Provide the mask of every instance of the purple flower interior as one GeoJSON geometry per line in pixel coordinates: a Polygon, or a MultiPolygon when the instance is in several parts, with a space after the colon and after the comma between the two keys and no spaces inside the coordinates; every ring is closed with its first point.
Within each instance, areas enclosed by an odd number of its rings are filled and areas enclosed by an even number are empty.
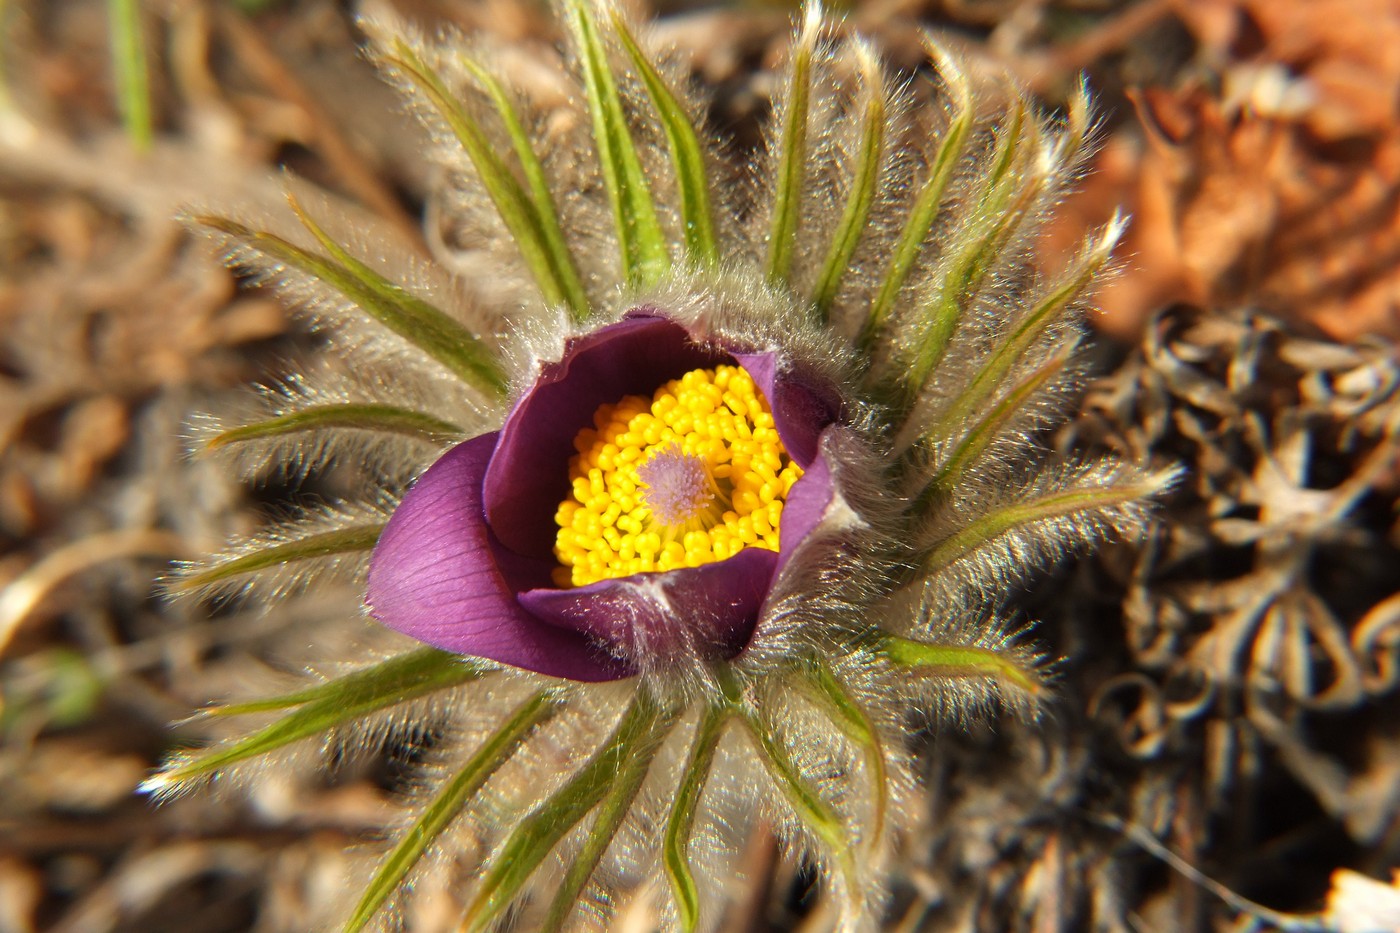
{"type": "Polygon", "coordinates": [[[658,317],[638,315],[571,341],[561,362],[544,366],[534,386],[523,396],[505,420],[499,446],[486,472],[484,492],[487,520],[501,544],[519,554],[553,562],[553,548],[556,535],[555,512],[568,493],[567,464],[576,452],[572,443],[580,430],[592,426],[594,414],[602,405],[615,403],[628,395],[651,396],[659,386],[694,369],[713,367],[733,359],[725,353],[705,349],[694,343],[679,325],[658,317]]]}

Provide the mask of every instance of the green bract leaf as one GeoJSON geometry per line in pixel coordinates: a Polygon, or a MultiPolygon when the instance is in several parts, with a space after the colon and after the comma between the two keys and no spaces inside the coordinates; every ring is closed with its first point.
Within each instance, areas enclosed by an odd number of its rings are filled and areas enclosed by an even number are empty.
{"type": "Polygon", "coordinates": [[[304,738],[326,734],[341,725],[377,711],[474,680],[490,670],[489,665],[436,649],[420,649],[318,686],[277,699],[225,708],[221,714],[227,715],[296,705],[300,708],[244,738],[180,760],[147,781],[142,788],[148,791],[160,791],[274,750],[304,738]]]}
{"type": "Polygon", "coordinates": [[[983,192],[967,229],[957,240],[957,247],[942,273],[936,294],[920,309],[917,320],[925,323],[915,335],[913,360],[902,377],[901,396],[906,408],[940,364],[966,310],[976,298],[984,276],[990,270],[1007,239],[1034,204],[1046,179],[1039,173],[1027,182],[1011,170],[1017,158],[1027,150],[1025,126],[1027,104],[1021,99],[1013,111],[983,185],[983,192]]]}
{"type": "Polygon", "coordinates": [[[1075,348],[1072,342],[1054,354],[1052,358],[1021,381],[981,419],[968,430],[964,438],[947,457],[942,466],[919,498],[919,511],[925,511],[931,502],[951,494],[964,473],[982,454],[1015,414],[1042,390],[1050,380],[1063,371],[1075,348]]]}
{"type": "Polygon", "coordinates": [[[826,664],[818,662],[810,675],[801,681],[806,693],[823,711],[827,713],[850,740],[861,748],[866,765],[870,771],[873,795],[874,819],[870,831],[868,846],[872,849],[877,845],[884,833],[889,803],[889,793],[883,744],[873,723],[859,703],[846,689],[826,664]]]}
{"type": "Polygon", "coordinates": [[[296,562],[345,554],[366,552],[373,548],[385,525],[379,524],[355,526],[308,535],[298,539],[272,545],[176,578],[170,585],[174,592],[183,592],[223,582],[235,577],[296,562]]]}
{"type": "Polygon", "coordinates": [[[1040,300],[988,357],[972,381],[942,414],[926,436],[934,440],[947,436],[966,421],[1000,386],[1015,363],[1044,331],[1046,327],[1060,316],[1074,299],[1086,289],[1108,260],[1124,228],[1124,222],[1116,217],[1084,251],[1061,281],[1040,300]]]}
{"type": "MultiPolygon", "coordinates": [[[[496,397],[504,395],[507,380],[499,364],[485,347],[461,324],[355,261],[349,266],[301,248],[271,233],[255,230],[233,220],[210,215],[197,215],[194,222],[240,240],[259,252],[315,278],[352,301],[371,317],[399,336],[408,341],[468,383],[496,397]]],[[[309,230],[324,243],[330,239],[302,213],[309,230]]],[[[334,252],[342,256],[344,251],[337,247],[334,252]]]]}
{"type": "Polygon", "coordinates": [[[345,927],[346,933],[355,933],[367,925],[426,851],[498,769],[511,758],[534,729],[559,711],[557,702],[544,693],[537,693],[519,707],[446,784],[380,865],[345,927]]]}
{"type": "Polygon", "coordinates": [[[462,437],[464,432],[458,426],[421,412],[386,404],[345,403],[310,406],[290,413],[226,430],[211,438],[204,447],[210,451],[227,446],[252,441],[331,429],[356,430],[412,436],[434,441],[462,437]]]}
{"type": "MultiPolygon", "coordinates": [[[[543,217],[546,205],[538,204],[528,195],[492,146],[491,141],[472,115],[451,93],[436,73],[424,63],[414,50],[401,40],[395,40],[393,53],[385,58],[389,64],[399,69],[417,86],[455,135],[475,167],[483,185],[531,271],[547,304],[567,304],[575,320],[587,319],[589,308],[575,266],[561,235],[554,237],[551,232],[559,227],[543,217]]],[[[508,109],[501,113],[518,151],[508,109]]],[[[541,176],[537,183],[549,195],[541,176]]],[[[552,199],[547,208],[552,213],[552,199]]],[[[531,178],[527,164],[526,175],[531,178]]]]}
{"type": "Polygon", "coordinates": [[[548,256],[549,268],[563,294],[564,303],[568,305],[575,320],[585,320],[589,312],[587,298],[558,216],[558,212],[541,163],[533,148],[528,134],[507,91],[498,79],[474,60],[462,56],[461,63],[488,94],[505,128],[525,177],[544,249],[548,256]]]}
{"type": "Polygon", "coordinates": [[[594,20],[592,6],[587,0],[565,0],[565,10],[579,57],[599,162],[612,205],[621,252],[624,278],[629,284],[652,285],[670,268],[670,257],[645,174],[642,169],[605,47],[594,20]]]}
{"type": "Polygon", "coordinates": [[[971,522],[933,547],[921,561],[921,573],[931,574],[1016,528],[1055,518],[1105,509],[1142,499],[1159,490],[1162,486],[1160,479],[1140,482],[1058,490],[996,509],[971,522]]]}
{"type": "Polygon", "coordinates": [[[867,99],[863,111],[863,131],[860,151],[852,185],[843,214],[834,235],[812,296],[812,301],[819,319],[825,322],[867,223],[882,166],[886,120],[886,103],[883,76],[873,52],[864,43],[855,46],[860,64],[867,99]]]}
{"type": "Polygon", "coordinates": [[[989,677],[1001,680],[1032,696],[1043,692],[1044,687],[1035,669],[1018,662],[1013,653],[976,646],[925,643],[888,635],[880,648],[881,653],[891,662],[904,667],[918,668],[952,677],[989,677]]]}
{"type": "Polygon", "coordinates": [[[672,715],[664,711],[646,690],[641,690],[622,716],[620,722],[605,744],[578,770],[562,788],[520,821],[492,862],[491,867],[469,907],[461,928],[465,930],[483,930],[509,905],[557,843],[607,795],[612,784],[624,773],[631,774],[637,757],[644,758],[643,771],[672,721],[672,715]]]}
{"type": "Polygon", "coordinates": [[[870,353],[883,333],[890,315],[938,214],[946,190],[955,172],[973,121],[971,94],[966,77],[951,57],[930,40],[929,50],[952,98],[955,112],[924,182],[906,220],[857,343],[864,353],[870,353]]]}
{"type": "Polygon", "coordinates": [[[680,929],[688,933],[697,929],[700,913],[699,895],[690,866],[688,849],[698,805],[712,765],[717,747],[731,712],[724,706],[711,706],[706,708],[697,726],[691,749],[666,827],[662,847],[664,865],[673,892],[680,929]]]}
{"type": "Polygon", "coordinates": [[[835,860],[838,869],[855,890],[859,890],[860,879],[855,860],[855,853],[846,830],[839,817],[802,776],[801,772],[766,724],[757,714],[749,711],[740,717],[759,746],[761,761],[800,820],[825,846],[835,860]]]}
{"type": "Polygon", "coordinates": [[[608,777],[611,786],[595,810],[593,820],[564,876],[554,897],[543,925],[546,930],[561,929],[577,906],[580,895],[628,813],[655,756],[674,722],[674,715],[660,713],[642,729],[625,749],[620,750],[621,759],[608,777]]]}
{"type": "Polygon", "coordinates": [[[613,8],[611,17],[614,28],[644,84],[666,134],[676,178],[677,192],[688,258],[693,265],[713,266],[718,260],[704,156],[696,130],[680,102],[642,51],[619,12],[613,8]]]}
{"type": "Polygon", "coordinates": [[[779,146],[779,158],[775,183],[769,236],[767,278],[770,283],[785,284],[789,278],[801,208],[801,197],[807,153],[808,118],[810,103],[812,63],[822,23],[819,6],[812,4],[806,7],[806,17],[792,56],[791,73],[779,146]]]}

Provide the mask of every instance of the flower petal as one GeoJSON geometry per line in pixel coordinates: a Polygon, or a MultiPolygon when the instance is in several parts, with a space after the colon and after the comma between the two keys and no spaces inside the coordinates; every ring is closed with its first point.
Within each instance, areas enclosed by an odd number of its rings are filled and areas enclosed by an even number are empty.
{"type": "Polygon", "coordinates": [[[696,651],[719,658],[730,658],[743,649],[751,636],[780,557],[775,551],[750,547],[725,560],[690,568],[610,579],[571,589],[534,589],[519,595],[522,606],[550,623],[622,646],[623,651],[653,657],[673,657],[696,651]]]}
{"type": "Polygon", "coordinates": [[[484,497],[487,521],[503,545],[520,554],[551,561],[556,529],[554,514],[568,492],[567,463],[576,453],[572,443],[580,430],[593,424],[594,414],[601,405],[616,403],[626,395],[651,395],[657,387],[694,369],[711,367],[727,360],[728,355],[696,345],[681,326],[660,317],[637,315],[570,341],[561,362],[544,365],[535,383],[510,412],[501,431],[501,441],[485,474],[484,497]]]}
{"type": "MultiPolygon", "coordinates": [[[[804,474],[793,486],[788,495],[782,512],[779,537],[779,567],[785,566],[797,549],[823,518],[833,498],[833,483],[831,471],[826,456],[816,456],[805,468],[804,474]]],[[[815,446],[820,449],[820,441],[827,435],[823,432],[815,446]]]]}
{"type": "Polygon", "coordinates": [[[449,451],[420,478],[393,514],[372,554],[365,599],[371,615],[387,626],[438,648],[577,681],[607,681],[631,676],[634,672],[581,633],[545,624],[522,609],[497,562],[498,553],[484,520],[482,505],[482,478],[496,446],[496,433],[468,440],[449,451]]]}
{"type": "Polygon", "coordinates": [[[738,353],[732,356],[750,376],[768,401],[778,433],[789,455],[805,470],[816,460],[819,450],[819,437],[824,429],[836,421],[839,415],[839,402],[832,392],[821,391],[817,385],[790,374],[779,374],[777,353],[738,353]]]}

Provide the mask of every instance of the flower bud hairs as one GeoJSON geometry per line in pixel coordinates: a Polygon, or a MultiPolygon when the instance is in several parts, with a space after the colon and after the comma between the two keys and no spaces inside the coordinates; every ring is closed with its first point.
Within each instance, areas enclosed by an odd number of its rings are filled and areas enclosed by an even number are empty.
{"type": "Polygon", "coordinates": [[[840,33],[810,4],[793,39],[763,149],[740,186],[701,126],[681,69],[658,58],[626,17],[606,1],[560,0],[577,120],[554,120],[508,81],[493,50],[455,37],[429,43],[387,18],[366,21],[375,58],[430,128],[444,186],[435,199],[436,265],[390,264],[388,248],[352,232],[342,239],[292,196],[299,232],[208,213],[192,219],[222,238],[232,261],[267,277],[324,326],[352,377],[297,376],[259,419],[214,427],[203,448],[257,462],[352,462],[365,479],[355,498],[242,541],[175,578],[172,590],[209,596],[241,589],[274,601],[348,577],[361,588],[364,611],[342,625],[395,638],[388,652],[325,659],[342,671],[285,695],[211,708],[220,722],[253,721],[247,731],[175,758],[147,786],[168,794],[334,734],[340,747],[433,731],[411,812],[342,923],[346,931],[393,924],[426,872],[458,872],[462,928],[560,929],[603,925],[623,896],[647,897],[667,930],[715,927],[744,841],[767,825],[790,857],[810,859],[844,930],[872,927],[884,904],[897,836],[914,819],[917,789],[910,733],[931,715],[978,715],[993,701],[1032,717],[1046,692],[1042,659],[997,615],[1003,600],[1045,563],[1112,533],[1134,534],[1148,498],[1171,481],[1109,460],[1055,463],[1034,442],[1073,399],[1082,307],[1122,228],[1116,221],[1090,239],[1060,274],[1041,276],[1027,257],[1041,222],[1081,165],[1089,121],[1083,92],[1055,124],[1006,87],[981,89],[932,38],[927,48],[942,89],[933,107],[884,70],[868,44],[840,33]]]}

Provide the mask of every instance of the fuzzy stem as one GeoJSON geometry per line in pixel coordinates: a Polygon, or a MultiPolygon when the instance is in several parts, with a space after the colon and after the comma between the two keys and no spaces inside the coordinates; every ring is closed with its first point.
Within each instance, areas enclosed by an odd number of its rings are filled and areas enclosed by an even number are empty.
{"type": "Polygon", "coordinates": [[[862,43],[855,46],[868,98],[864,109],[862,141],[852,187],[849,193],[844,211],[830,245],[824,265],[813,292],[812,303],[819,321],[825,323],[865,227],[874,198],[881,169],[886,125],[886,106],[885,91],[879,65],[872,51],[862,43]]]}
{"type": "Polygon", "coordinates": [[[646,750],[648,763],[656,736],[670,727],[671,717],[643,687],[624,713],[617,726],[604,745],[552,796],[519,822],[491,862],[491,869],[480,885],[460,925],[462,931],[478,931],[486,928],[513,901],[530,877],[559,841],[607,795],[610,786],[624,770],[638,748],[646,750]]]}
{"type": "Polygon", "coordinates": [[[558,701],[541,691],[525,701],[446,784],[380,865],[344,928],[345,933],[357,933],[365,928],[427,850],[499,768],[511,758],[534,729],[552,717],[559,709],[558,701]]]}
{"type": "Polygon", "coordinates": [[[769,237],[767,281],[775,285],[786,284],[790,274],[801,207],[801,194],[805,170],[812,64],[821,24],[820,9],[815,2],[806,7],[804,23],[793,52],[792,68],[781,135],[769,237]]]}
{"type": "Polygon", "coordinates": [[[464,432],[457,426],[424,413],[395,406],[367,403],[345,403],[312,406],[261,421],[243,425],[221,432],[206,442],[202,450],[209,452],[228,446],[252,441],[329,429],[353,430],[395,434],[432,440],[462,437],[464,432]]]}
{"type": "Polygon", "coordinates": [[[701,908],[698,891],[690,868],[688,850],[696,812],[725,725],[732,712],[723,706],[711,706],[706,709],[697,727],[691,750],[664,834],[662,848],[664,866],[670,883],[677,910],[679,928],[685,933],[692,933],[698,926],[701,908]]]}

